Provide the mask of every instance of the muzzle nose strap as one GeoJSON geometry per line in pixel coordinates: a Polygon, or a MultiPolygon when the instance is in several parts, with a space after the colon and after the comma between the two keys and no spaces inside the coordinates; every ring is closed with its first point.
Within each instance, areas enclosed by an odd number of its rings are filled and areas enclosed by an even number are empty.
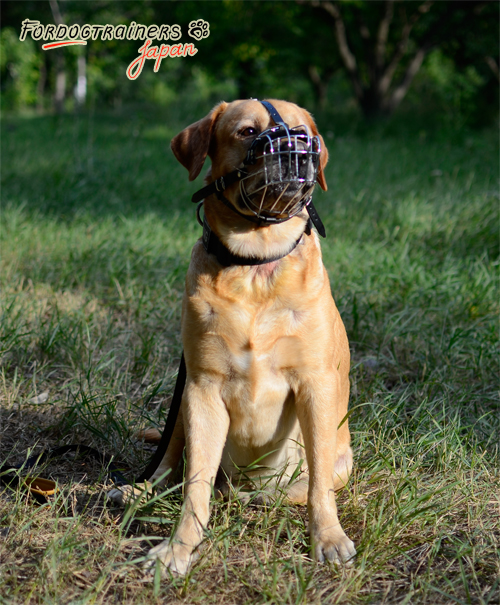
{"type": "Polygon", "coordinates": [[[260,101],[261,103],[267,110],[277,126],[282,126],[286,129],[288,130],[289,128],[288,126],[283,120],[278,112],[272,104],[266,101],[260,101]]]}

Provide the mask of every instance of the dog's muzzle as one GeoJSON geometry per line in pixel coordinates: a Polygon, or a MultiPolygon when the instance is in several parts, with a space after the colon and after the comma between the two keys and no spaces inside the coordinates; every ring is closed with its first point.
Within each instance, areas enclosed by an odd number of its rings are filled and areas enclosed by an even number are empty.
{"type": "Polygon", "coordinates": [[[240,168],[218,178],[192,195],[192,202],[198,204],[197,213],[198,221],[203,225],[199,212],[205,198],[214,194],[224,205],[243,218],[258,225],[267,224],[277,224],[288,220],[295,216],[305,208],[312,222],[322,237],[326,235],[324,226],[312,202],[312,196],[320,165],[321,141],[319,136],[310,136],[305,126],[290,128],[283,120],[273,105],[267,101],[259,101],[265,106],[276,126],[266,129],[254,139],[240,168]],[[240,188],[240,209],[224,196],[227,187],[237,182],[240,188]],[[247,169],[256,165],[256,169],[247,169]],[[245,211],[250,209],[250,215],[245,211]]]}
{"type": "Polygon", "coordinates": [[[273,218],[288,219],[298,214],[311,199],[318,173],[321,148],[319,136],[309,136],[305,126],[290,128],[283,124],[265,130],[256,137],[251,146],[243,163],[245,176],[240,180],[240,192],[242,202],[255,216],[262,220],[273,218]],[[258,169],[249,171],[245,167],[255,165],[258,169]]]}

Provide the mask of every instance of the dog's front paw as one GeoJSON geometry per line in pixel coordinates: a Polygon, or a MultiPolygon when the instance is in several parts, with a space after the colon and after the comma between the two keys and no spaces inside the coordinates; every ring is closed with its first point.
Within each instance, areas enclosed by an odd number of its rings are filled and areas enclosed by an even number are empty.
{"type": "Polygon", "coordinates": [[[149,573],[154,573],[156,566],[156,561],[160,561],[162,568],[162,575],[164,578],[169,570],[173,575],[185,576],[191,566],[198,557],[197,553],[194,553],[192,548],[180,543],[169,544],[167,540],[157,546],[151,549],[147,555],[147,559],[144,565],[145,571],[149,573]]]}
{"type": "Polygon", "coordinates": [[[121,506],[124,506],[144,494],[144,490],[139,489],[131,485],[123,485],[118,488],[114,488],[110,490],[107,494],[107,499],[121,506]]]}
{"type": "Polygon", "coordinates": [[[353,559],[356,554],[356,550],[354,544],[347,536],[340,526],[336,528],[332,528],[322,531],[315,537],[311,536],[313,555],[318,562],[324,562],[326,560],[336,563],[343,563],[348,566],[352,565],[353,559]]]}

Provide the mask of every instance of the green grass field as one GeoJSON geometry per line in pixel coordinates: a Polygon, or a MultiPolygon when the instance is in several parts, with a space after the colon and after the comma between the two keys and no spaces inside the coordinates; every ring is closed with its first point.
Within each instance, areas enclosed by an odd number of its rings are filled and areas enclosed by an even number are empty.
{"type": "MultiPolygon", "coordinates": [[[[444,134],[437,129],[389,131],[376,127],[361,129],[323,128],[331,155],[326,174],[330,191],[315,194],[327,231],[323,251],[335,298],[349,333],[352,356],[350,417],[356,466],[349,486],[338,495],[342,525],[359,550],[355,565],[348,569],[316,564],[309,557],[305,509],[278,502],[267,507],[244,505],[237,500],[215,504],[202,558],[185,579],[145,581],[137,564],[153,544],[170,534],[181,509],[179,492],[124,512],[105,501],[106,477],[100,465],[68,460],[48,465],[41,474],[58,480],[59,491],[52,503],[39,507],[11,488],[0,491],[0,603],[64,604],[117,603],[388,603],[408,604],[497,603],[500,595],[500,504],[498,372],[498,256],[499,248],[498,141],[496,132],[459,132],[444,134]]],[[[180,303],[191,247],[200,235],[190,196],[202,183],[191,184],[169,150],[169,139],[207,109],[186,116],[180,106],[167,115],[142,109],[120,114],[6,118],[2,126],[1,304],[0,461],[18,464],[44,447],[76,442],[93,445],[127,463],[129,477],[141,470],[151,453],[133,437],[138,428],[163,425],[180,355],[180,303]]]]}

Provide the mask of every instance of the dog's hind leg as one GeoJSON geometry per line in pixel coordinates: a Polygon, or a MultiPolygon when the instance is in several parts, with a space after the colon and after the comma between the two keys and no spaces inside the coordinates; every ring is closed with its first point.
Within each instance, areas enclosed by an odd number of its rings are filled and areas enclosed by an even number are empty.
{"type": "MultiPolygon", "coordinates": [[[[150,491],[151,484],[164,474],[164,479],[157,483],[157,487],[164,487],[168,482],[172,482],[172,478],[178,466],[185,444],[183,419],[182,416],[182,406],[181,406],[170,442],[162,461],[148,482],[148,491],[150,491]]],[[[107,494],[107,498],[117,504],[123,506],[127,503],[145,494],[146,490],[144,484],[138,484],[137,486],[125,485],[110,490],[107,494]]]]}
{"type": "Polygon", "coordinates": [[[299,479],[295,481],[290,485],[286,489],[286,501],[292,504],[306,504],[308,499],[309,479],[308,474],[303,473],[299,479]]]}

